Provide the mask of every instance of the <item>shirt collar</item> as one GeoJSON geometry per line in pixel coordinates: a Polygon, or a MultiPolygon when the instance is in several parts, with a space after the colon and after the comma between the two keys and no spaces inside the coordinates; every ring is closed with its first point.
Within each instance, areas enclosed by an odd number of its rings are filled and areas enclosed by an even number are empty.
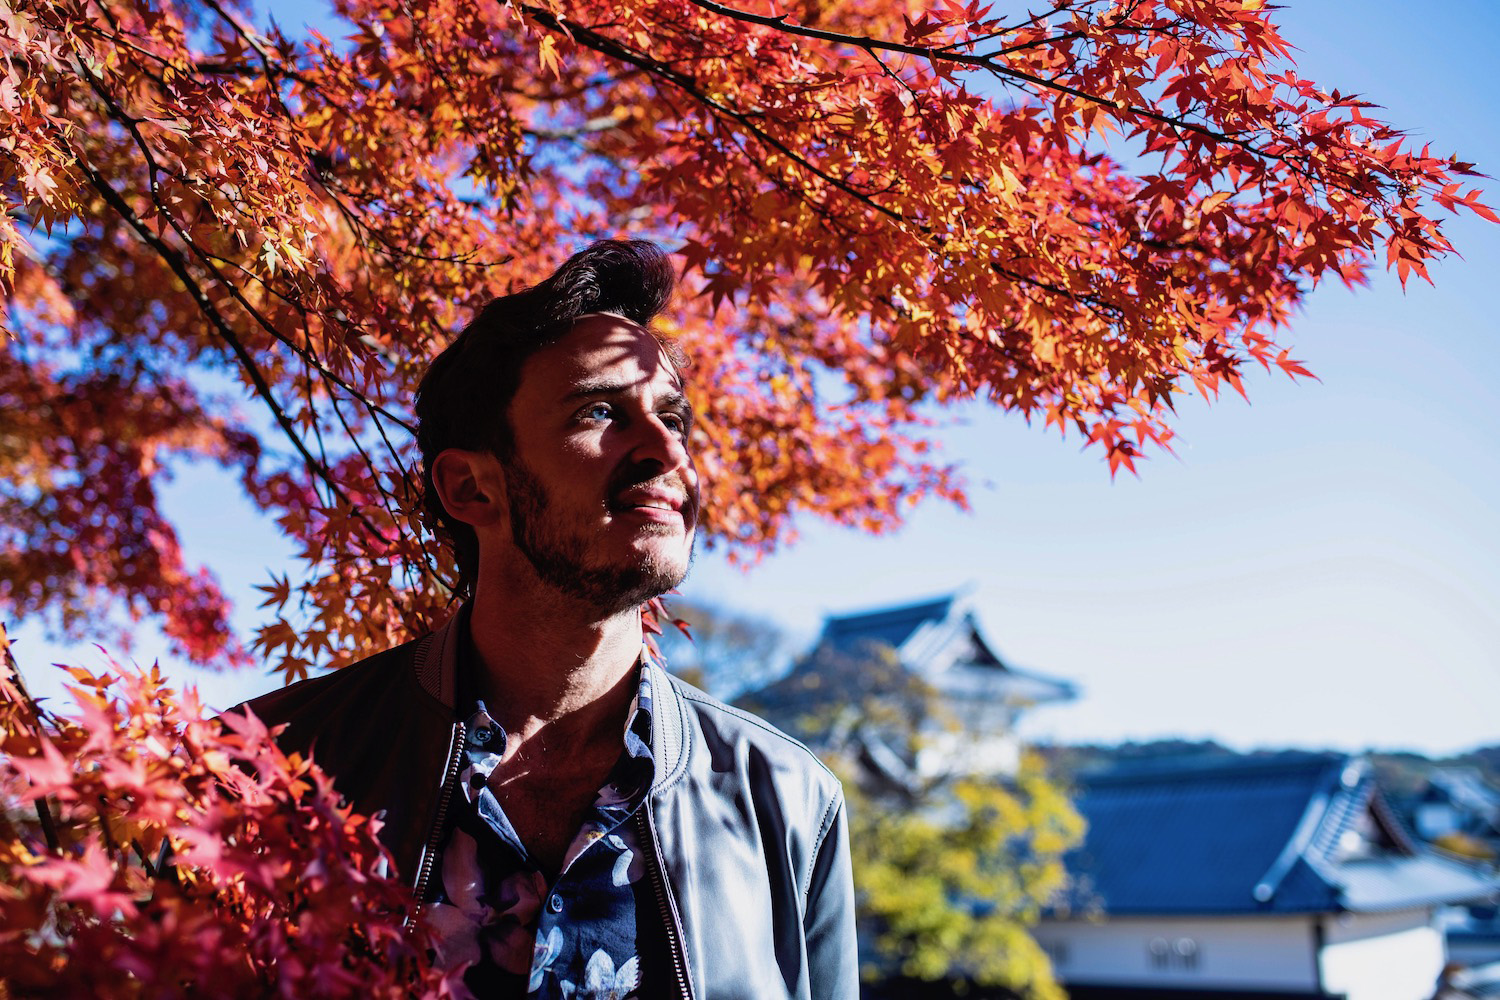
{"type": "MultiPolygon", "coordinates": [[[[461,718],[466,720],[470,748],[478,742],[497,758],[503,755],[507,736],[503,728],[489,716],[486,706],[478,696],[476,678],[477,662],[467,630],[467,604],[459,613],[465,617],[460,621],[462,639],[457,643],[454,685],[455,703],[461,718]]],[[[626,752],[632,758],[651,758],[653,703],[652,667],[665,670],[660,655],[644,641],[635,666],[637,680],[635,692],[626,716],[623,735],[626,752]]]]}

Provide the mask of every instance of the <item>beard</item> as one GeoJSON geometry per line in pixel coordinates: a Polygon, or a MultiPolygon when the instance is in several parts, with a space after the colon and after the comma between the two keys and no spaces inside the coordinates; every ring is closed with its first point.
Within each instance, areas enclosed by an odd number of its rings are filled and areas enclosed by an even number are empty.
{"type": "MultiPolygon", "coordinates": [[[[542,581],[565,594],[598,608],[601,613],[611,615],[630,610],[677,587],[687,575],[693,553],[690,545],[686,558],[675,558],[653,549],[645,554],[613,562],[602,561],[598,554],[603,540],[567,523],[566,514],[552,499],[544,485],[519,458],[503,462],[513,541],[542,581]]],[[[628,469],[624,478],[610,492],[653,480],[654,475],[630,476],[628,469]]],[[[670,526],[647,524],[640,531],[664,535],[674,533],[670,526]]],[[[689,495],[685,515],[696,510],[697,497],[689,495]]]]}

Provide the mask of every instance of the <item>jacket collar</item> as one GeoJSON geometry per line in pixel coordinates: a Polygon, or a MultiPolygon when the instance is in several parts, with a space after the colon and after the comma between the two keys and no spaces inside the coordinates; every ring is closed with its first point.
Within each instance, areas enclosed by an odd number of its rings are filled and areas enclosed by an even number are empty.
{"type": "MultiPolygon", "coordinates": [[[[659,656],[643,649],[642,658],[651,685],[653,700],[652,723],[652,752],[657,764],[652,790],[653,794],[665,789],[680,778],[685,769],[687,756],[684,738],[687,706],[674,678],[667,672],[659,656]]],[[[466,601],[445,624],[417,644],[413,667],[419,686],[448,709],[456,723],[457,680],[460,643],[467,632],[471,605],[466,601]]]]}

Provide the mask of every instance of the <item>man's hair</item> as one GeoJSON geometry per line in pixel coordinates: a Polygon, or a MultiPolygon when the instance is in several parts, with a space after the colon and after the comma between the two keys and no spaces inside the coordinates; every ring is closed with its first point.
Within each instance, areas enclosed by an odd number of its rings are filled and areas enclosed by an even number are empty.
{"type": "MultiPolygon", "coordinates": [[[[612,313],[645,327],[665,307],[675,286],[675,272],[666,253],[654,244],[643,240],[600,240],[572,256],[548,278],[529,288],[491,300],[430,364],[417,389],[415,411],[423,481],[423,503],[433,524],[451,540],[459,571],[459,592],[470,595],[478,573],[478,539],[472,527],[452,517],[445,509],[431,479],[434,459],[448,448],[491,452],[508,461],[513,455],[514,436],[506,414],[519,385],[522,365],[536,351],[562,338],[582,315],[612,313]]],[[[674,345],[662,344],[670,359],[680,368],[685,361],[674,345]]]]}

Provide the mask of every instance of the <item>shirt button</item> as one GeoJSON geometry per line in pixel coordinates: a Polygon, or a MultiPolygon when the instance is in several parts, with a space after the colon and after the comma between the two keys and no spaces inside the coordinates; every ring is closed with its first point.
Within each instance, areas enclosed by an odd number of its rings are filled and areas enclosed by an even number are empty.
{"type": "Polygon", "coordinates": [[[554,913],[560,913],[563,908],[563,900],[559,894],[553,893],[548,899],[547,904],[550,911],[554,913]]]}

